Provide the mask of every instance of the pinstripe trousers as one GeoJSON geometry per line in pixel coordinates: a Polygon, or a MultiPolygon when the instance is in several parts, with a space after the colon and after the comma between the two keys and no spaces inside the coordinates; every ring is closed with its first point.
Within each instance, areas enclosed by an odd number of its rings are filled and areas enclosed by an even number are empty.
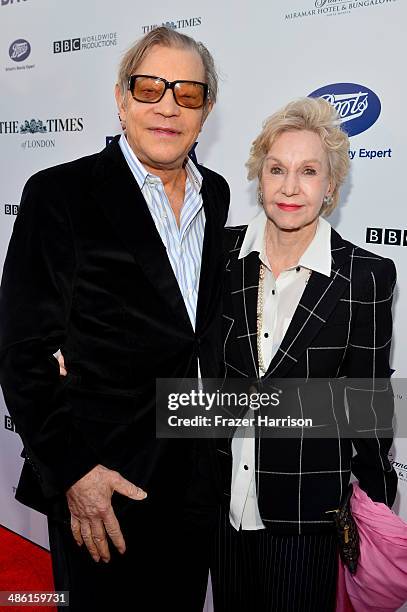
{"type": "Polygon", "coordinates": [[[237,531],[230,525],[228,512],[222,509],[215,543],[211,570],[214,606],[215,612],[332,612],[335,608],[336,583],[338,562],[338,554],[336,534],[285,535],[272,533],[268,530],[246,531],[237,531]]]}

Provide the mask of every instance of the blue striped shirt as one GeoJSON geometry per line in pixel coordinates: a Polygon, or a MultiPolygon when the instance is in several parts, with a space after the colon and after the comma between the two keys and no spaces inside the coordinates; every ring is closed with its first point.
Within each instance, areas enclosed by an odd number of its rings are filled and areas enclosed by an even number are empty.
{"type": "Polygon", "coordinates": [[[119,144],[128,165],[142,192],[158,232],[167,251],[168,257],[178,283],[193,328],[195,329],[196,314],[205,224],[205,215],[201,193],[202,177],[192,160],[188,158],[185,166],[186,172],[186,180],[184,200],[180,216],[180,226],[178,227],[175,216],[165,192],[161,179],[157,176],[147,172],[130,147],[124,135],[122,135],[119,144]]]}

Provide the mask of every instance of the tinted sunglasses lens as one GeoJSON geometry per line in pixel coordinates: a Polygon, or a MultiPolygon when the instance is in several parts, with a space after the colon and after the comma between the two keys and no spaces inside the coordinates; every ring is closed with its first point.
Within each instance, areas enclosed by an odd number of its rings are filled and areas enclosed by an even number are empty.
{"type": "Polygon", "coordinates": [[[133,91],[132,93],[136,100],[143,102],[148,102],[153,103],[158,101],[162,95],[166,85],[162,81],[148,77],[136,77],[134,84],[133,91]]]}
{"type": "Polygon", "coordinates": [[[174,89],[174,93],[176,101],[179,105],[189,108],[199,108],[203,106],[205,99],[205,89],[203,85],[199,83],[189,82],[180,82],[175,85],[174,89]]]}

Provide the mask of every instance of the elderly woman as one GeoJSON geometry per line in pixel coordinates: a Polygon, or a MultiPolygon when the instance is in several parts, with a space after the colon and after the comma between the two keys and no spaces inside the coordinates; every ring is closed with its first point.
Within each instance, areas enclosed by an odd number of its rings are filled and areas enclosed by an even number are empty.
{"type": "MultiPolygon", "coordinates": [[[[340,187],[349,171],[348,137],[340,128],[335,109],[322,99],[305,98],[291,103],[270,117],[254,142],[248,164],[248,179],[258,181],[257,195],[261,210],[248,226],[227,229],[229,260],[226,268],[224,361],[226,377],[238,377],[265,383],[274,380],[328,378],[389,379],[389,356],[392,331],[391,304],[396,275],[393,262],[364,250],[343,239],[325,219],[338,204],[340,187]]],[[[320,438],[269,439],[239,432],[218,451],[224,466],[225,491],[229,496],[219,529],[215,566],[212,570],[215,612],[334,611],[338,553],[337,538],[331,511],[339,506],[352,472],[371,499],[391,505],[395,499],[397,478],[387,458],[392,439],[378,437],[376,428],[371,438],[360,439],[320,438]],[[357,453],[352,458],[352,441],[357,453]]],[[[348,397],[349,421],[356,420],[362,405],[376,424],[375,404],[357,391],[348,397]]],[[[336,421],[334,402],[326,407],[326,421],[336,421]]],[[[297,412],[305,410],[298,392],[297,412]]]]}

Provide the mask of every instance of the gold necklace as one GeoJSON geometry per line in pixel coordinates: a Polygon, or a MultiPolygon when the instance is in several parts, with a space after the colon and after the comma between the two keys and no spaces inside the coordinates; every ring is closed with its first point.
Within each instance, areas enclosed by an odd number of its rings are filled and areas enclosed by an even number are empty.
{"type": "Polygon", "coordinates": [[[261,336],[263,315],[264,305],[264,280],[266,268],[263,263],[260,264],[259,275],[258,295],[257,306],[257,341],[258,363],[259,371],[261,377],[266,371],[264,364],[263,356],[261,346],[261,336]]]}

